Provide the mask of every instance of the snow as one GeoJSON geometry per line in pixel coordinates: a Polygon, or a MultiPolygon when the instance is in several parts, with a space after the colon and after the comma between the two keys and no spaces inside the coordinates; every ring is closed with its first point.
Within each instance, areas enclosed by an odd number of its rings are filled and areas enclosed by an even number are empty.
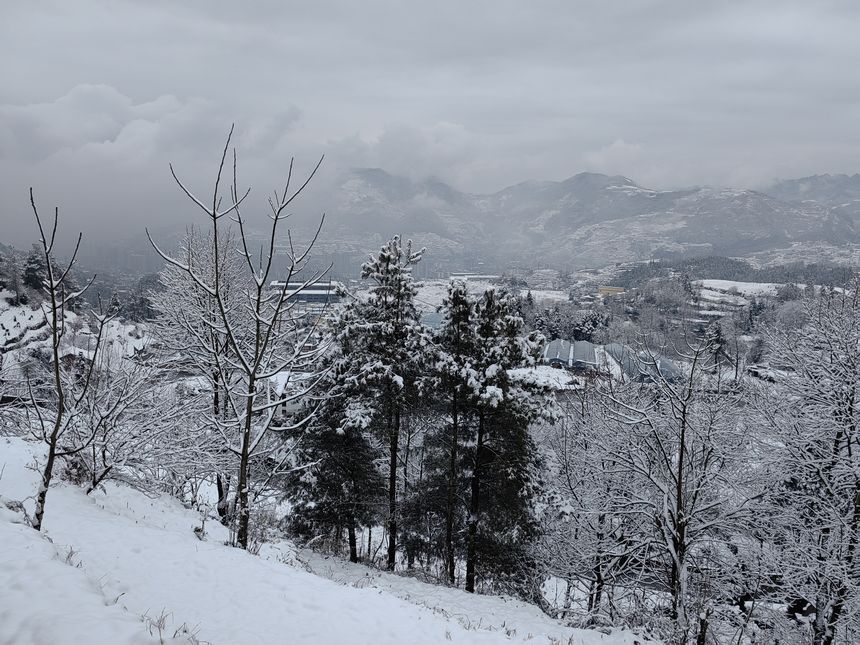
{"type": "Polygon", "coordinates": [[[38,535],[26,525],[9,522],[18,518],[12,512],[0,507],[0,582],[0,643],[20,645],[62,643],[150,643],[158,641],[150,637],[142,619],[124,611],[103,594],[96,580],[90,579],[83,569],[75,567],[76,555],[67,551],[65,557],[60,549],[38,535]]]}
{"type": "Polygon", "coordinates": [[[761,283],[711,279],[695,281],[696,283],[705,289],[726,292],[734,287],[740,295],[750,297],[775,296],[779,288],[784,285],[777,283],[761,283]]]}
{"type": "MultiPolygon", "coordinates": [[[[531,292],[533,298],[536,303],[569,302],[570,298],[569,292],[560,290],[532,289],[531,292]]],[[[528,289],[522,289],[519,294],[523,297],[525,297],[529,291],[528,289]]]]}
{"type": "Polygon", "coordinates": [[[511,369],[508,373],[512,379],[525,382],[539,386],[552,388],[553,390],[574,389],[578,387],[578,382],[576,378],[572,376],[570,372],[565,369],[561,369],[546,365],[540,365],[533,367],[511,369]]]}
{"type": "Polygon", "coordinates": [[[620,382],[624,381],[624,373],[620,364],[614,359],[610,355],[606,350],[604,346],[599,345],[595,347],[595,357],[598,365],[598,369],[609,374],[610,378],[615,381],[620,382]]]}
{"type": "MultiPolygon", "coordinates": [[[[620,631],[611,635],[569,628],[547,617],[535,607],[507,598],[477,596],[302,551],[297,559],[288,542],[264,547],[259,557],[224,545],[226,530],[214,520],[206,521],[204,540],[197,539],[193,529],[201,526],[202,516],[169,497],[150,497],[125,486],[112,484],[90,496],[72,485],[60,484],[51,488],[47,503],[43,537],[20,523],[20,515],[0,507],[0,644],[130,644],[158,642],[158,618],[163,617],[161,633],[165,642],[206,641],[219,644],[316,643],[432,644],[441,643],[575,642],[579,645],[632,645],[636,638],[620,631]]],[[[19,438],[0,438],[0,497],[22,500],[34,492],[38,475],[28,467],[42,447],[19,438]]]]}
{"type": "Polygon", "coordinates": [[[718,304],[722,304],[740,307],[749,305],[749,300],[739,295],[730,294],[711,289],[701,288],[699,294],[699,298],[702,300],[718,304]]]}
{"type": "MultiPolygon", "coordinates": [[[[416,307],[421,311],[436,311],[447,295],[448,286],[451,280],[426,280],[416,284],[417,292],[415,299],[416,307]]],[[[470,294],[478,296],[488,289],[499,286],[485,280],[467,280],[465,283],[470,294]]]]}

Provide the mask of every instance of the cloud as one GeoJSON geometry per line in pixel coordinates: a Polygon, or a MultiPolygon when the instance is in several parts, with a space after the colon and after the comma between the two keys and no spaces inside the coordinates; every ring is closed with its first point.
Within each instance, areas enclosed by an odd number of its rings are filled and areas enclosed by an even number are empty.
{"type": "Polygon", "coordinates": [[[46,187],[98,225],[99,233],[122,232],[143,218],[169,222],[179,217],[165,165],[172,160],[196,186],[207,186],[229,125],[235,121],[242,175],[259,191],[277,183],[291,156],[308,166],[326,151],[325,181],[352,166],[377,166],[413,177],[436,176],[464,190],[484,193],[524,179],[560,179],[586,169],[623,174],[655,188],[695,184],[756,184],[770,177],[859,170],[856,155],[860,134],[854,123],[860,104],[860,87],[845,81],[845,65],[860,58],[860,41],[853,32],[860,17],[860,3],[748,0],[696,4],[687,0],[633,0],[623,3],[582,0],[490,1],[427,4],[328,0],[296,6],[268,0],[250,6],[225,0],[154,1],[116,0],[108,13],[101,1],[13,3],[0,25],[0,57],[8,62],[0,111],[0,210],[14,212],[29,181],[46,187]]]}
{"type": "Polygon", "coordinates": [[[622,174],[627,173],[633,176],[639,176],[641,172],[641,167],[645,158],[643,149],[641,145],[627,142],[622,139],[617,139],[610,144],[585,155],[585,162],[588,170],[604,173],[615,173],[622,174]]]}

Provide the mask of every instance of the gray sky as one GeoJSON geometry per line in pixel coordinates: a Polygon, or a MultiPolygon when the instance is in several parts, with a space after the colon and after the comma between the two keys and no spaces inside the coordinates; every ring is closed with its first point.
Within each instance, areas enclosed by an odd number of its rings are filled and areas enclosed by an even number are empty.
{"type": "Polygon", "coordinates": [[[860,88],[855,69],[860,57],[860,4],[854,0],[694,1],[376,1],[311,2],[211,0],[4,0],[0,24],[0,199],[1,239],[18,242],[32,235],[25,209],[27,186],[34,185],[45,206],[61,203],[68,227],[82,228],[89,237],[132,236],[143,228],[193,217],[171,183],[166,164],[172,160],[191,185],[203,187],[211,177],[229,123],[236,121],[241,175],[253,185],[257,199],[274,186],[291,153],[304,168],[325,152],[327,172],[311,197],[323,205],[328,180],[350,166],[377,166],[414,177],[436,176],[464,190],[485,193],[525,179],[560,179],[584,170],[624,174],[652,188],[699,184],[758,186],[772,178],[860,170],[860,88]]]}

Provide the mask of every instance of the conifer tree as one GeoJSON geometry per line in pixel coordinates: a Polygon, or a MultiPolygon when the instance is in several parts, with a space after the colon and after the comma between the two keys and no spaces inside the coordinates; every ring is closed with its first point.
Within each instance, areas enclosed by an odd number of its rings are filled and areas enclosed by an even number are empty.
{"type": "Polygon", "coordinates": [[[359,364],[352,359],[356,356],[353,337],[348,331],[357,320],[355,302],[333,317],[331,328],[334,339],[322,364],[323,375],[298,412],[298,416],[311,418],[297,443],[295,463],[310,465],[295,470],[287,480],[287,495],[294,505],[290,523],[292,532],[306,539],[315,539],[327,534],[337,542],[343,529],[347,530],[351,562],[358,562],[357,541],[358,529],[363,526],[370,527],[383,517],[385,481],[376,464],[384,457],[382,448],[372,435],[367,411],[362,406],[362,391],[356,370],[359,364]]]}
{"type": "Polygon", "coordinates": [[[409,401],[416,396],[418,374],[429,346],[429,335],[420,322],[414,299],[416,291],[410,268],[421,259],[423,251],[414,252],[410,241],[404,246],[396,235],[384,245],[378,254],[362,266],[362,278],[373,282],[368,300],[361,302],[354,302],[348,307],[338,339],[339,344],[350,348],[348,358],[350,365],[344,369],[344,377],[356,392],[345,412],[351,424],[375,429],[388,448],[388,509],[386,523],[388,534],[387,567],[393,570],[396,562],[398,522],[398,464],[402,421],[409,401]]]}
{"type": "Polygon", "coordinates": [[[528,431],[531,423],[550,409],[543,387],[533,382],[514,378],[510,370],[534,364],[541,345],[539,333],[526,336],[522,319],[514,313],[516,305],[510,296],[488,289],[476,306],[476,332],[477,358],[470,396],[476,411],[477,420],[473,442],[467,537],[466,590],[474,593],[479,564],[483,575],[489,576],[499,585],[515,584],[509,590],[530,595],[530,590],[516,587],[517,570],[526,560],[526,544],[538,528],[529,505],[538,483],[533,476],[536,451],[528,431]]]}
{"type": "Polygon", "coordinates": [[[446,419],[444,437],[447,456],[447,475],[445,505],[445,567],[447,579],[450,584],[455,584],[456,555],[454,546],[455,532],[460,514],[457,494],[460,475],[460,444],[464,441],[461,427],[466,425],[472,417],[468,399],[468,388],[476,375],[474,367],[477,344],[475,324],[475,304],[463,281],[452,281],[448,287],[448,293],[440,309],[444,319],[435,339],[439,354],[436,364],[439,380],[438,390],[445,395],[446,419]]]}
{"type": "Polygon", "coordinates": [[[35,243],[26,258],[22,273],[22,284],[40,293],[44,292],[45,286],[45,281],[47,274],[46,263],[43,254],[35,243]]]}

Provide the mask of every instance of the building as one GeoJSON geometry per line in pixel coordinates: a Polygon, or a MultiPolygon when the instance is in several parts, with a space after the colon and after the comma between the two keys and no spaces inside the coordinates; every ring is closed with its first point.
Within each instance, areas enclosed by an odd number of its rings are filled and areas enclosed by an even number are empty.
{"type": "Polygon", "coordinates": [[[305,313],[318,314],[342,301],[345,290],[341,283],[328,280],[308,284],[304,282],[292,281],[288,283],[281,281],[272,281],[268,287],[273,291],[279,291],[286,288],[286,297],[290,302],[298,304],[297,308],[305,313]]]}
{"type": "Polygon", "coordinates": [[[624,345],[612,343],[603,347],[606,353],[619,367],[625,378],[639,382],[654,382],[659,376],[669,382],[679,381],[683,375],[679,367],[672,361],[663,357],[650,354],[644,351],[638,352],[624,345]]]}
{"type": "Polygon", "coordinates": [[[621,295],[625,293],[625,289],[623,287],[609,286],[600,286],[598,289],[598,295],[602,297],[610,296],[621,295]]]}
{"type": "Polygon", "coordinates": [[[593,343],[586,341],[571,341],[556,339],[547,344],[542,355],[542,362],[554,367],[567,369],[578,372],[595,372],[598,368],[595,347],[593,343]]]}
{"type": "Polygon", "coordinates": [[[672,361],[664,357],[652,355],[644,351],[637,352],[631,348],[617,343],[613,343],[601,346],[585,341],[571,341],[556,339],[546,344],[541,357],[541,362],[546,365],[580,374],[610,378],[620,378],[626,380],[640,382],[652,382],[661,378],[673,383],[684,377],[680,368],[672,361]]]}

